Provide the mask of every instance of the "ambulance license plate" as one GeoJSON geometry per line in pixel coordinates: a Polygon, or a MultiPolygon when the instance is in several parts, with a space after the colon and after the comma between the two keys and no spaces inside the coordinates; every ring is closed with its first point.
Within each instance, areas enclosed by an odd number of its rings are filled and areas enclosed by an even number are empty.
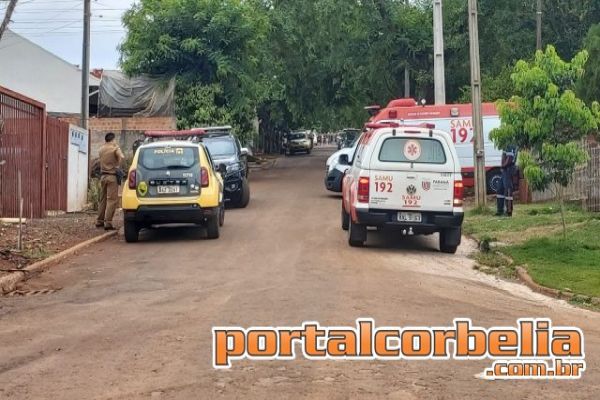
{"type": "Polygon", "coordinates": [[[180,187],[178,186],[158,186],[157,189],[158,194],[176,194],[180,192],[180,187]]]}
{"type": "Polygon", "coordinates": [[[421,223],[422,221],[422,215],[421,213],[409,212],[402,212],[398,213],[398,219],[400,222],[404,222],[421,223]]]}

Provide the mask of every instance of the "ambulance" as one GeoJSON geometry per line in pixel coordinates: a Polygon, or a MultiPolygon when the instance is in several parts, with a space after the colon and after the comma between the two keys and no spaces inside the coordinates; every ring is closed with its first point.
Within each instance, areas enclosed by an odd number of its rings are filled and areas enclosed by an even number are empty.
{"type": "MultiPolygon", "coordinates": [[[[474,133],[472,117],[472,104],[436,105],[420,105],[413,99],[405,98],[391,101],[385,108],[379,110],[369,122],[384,122],[391,121],[412,124],[433,124],[437,130],[445,131],[450,134],[460,161],[464,187],[474,187],[474,155],[473,149],[474,133]]],[[[482,108],[485,157],[486,180],[488,193],[496,193],[501,181],[501,160],[502,152],[496,148],[490,139],[490,132],[494,129],[500,127],[500,118],[494,103],[484,103],[482,108]]]]}

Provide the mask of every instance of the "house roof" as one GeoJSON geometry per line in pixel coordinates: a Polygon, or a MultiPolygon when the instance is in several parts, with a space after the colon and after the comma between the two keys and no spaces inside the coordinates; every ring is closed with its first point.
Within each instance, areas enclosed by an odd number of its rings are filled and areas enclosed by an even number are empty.
{"type": "MultiPolygon", "coordinates": [[[[29,46],[37,49],[53,57],[59,62],[63,64],[67,67],[79,72],[82,70],[79,67],[70,63],[44,48],[21,35],[7,28],[0,42],[5,42],[11,39],[16,39],[17,42],[3,45],[5,46],[0,46],[0,54],[2,53],[2,49],[14,46],[20,44],[25,44],[29,46]]],[[[90,86],[99,86],[101,80],[96,77],[90,72],[90,86]]]]}

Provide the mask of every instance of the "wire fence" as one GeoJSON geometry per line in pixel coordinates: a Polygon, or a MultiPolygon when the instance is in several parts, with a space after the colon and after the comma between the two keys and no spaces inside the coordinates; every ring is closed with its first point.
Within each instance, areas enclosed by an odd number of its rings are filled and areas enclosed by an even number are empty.
{"type": "MultiPolygon", "coordinates": [[[[585,165],[578,168],[574,175],[572,182],[565,190],[566,199],[570,201],[579,201],[584,209],[591,212],[600,212],[600,145],[593,139],[583,141],[582,145],[589,155],[589,160],[585,165]]],[[[552,190],[548,190],[542,192],[536,191],[531,194],[531,198],[533,202],[539,202],[552,200],[556,199],[556,193],[552,190]]]]}

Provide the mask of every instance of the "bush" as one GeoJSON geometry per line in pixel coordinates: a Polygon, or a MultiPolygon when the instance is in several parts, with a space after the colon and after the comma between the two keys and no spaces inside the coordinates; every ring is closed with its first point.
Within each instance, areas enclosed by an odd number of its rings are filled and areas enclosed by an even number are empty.
{"type": "Polygon", "coordinates": [[[89,185],[88,192],[88,202],[90,203],[92,210],[97,211],[99,206],[101,191],[101,186],[99,178],[92,178],[89,185]]]}

